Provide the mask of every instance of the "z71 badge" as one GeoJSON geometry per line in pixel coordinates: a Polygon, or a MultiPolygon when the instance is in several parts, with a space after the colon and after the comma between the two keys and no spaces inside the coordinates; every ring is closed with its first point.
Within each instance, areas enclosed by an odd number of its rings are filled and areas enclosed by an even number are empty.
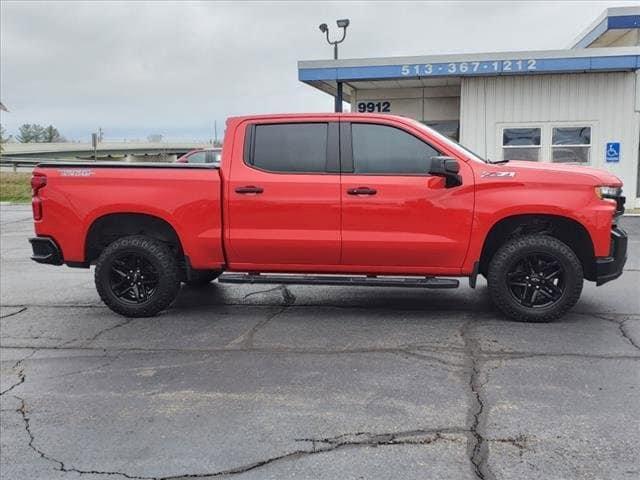
{"type": "Polygon", "coordinates": [[[509,177],[511,178],[516,176],[516,172],[508,171],[506,171],[490,172],[485,171],[481,173],[481,177],[484,178],[494,178],[509,177]]]}

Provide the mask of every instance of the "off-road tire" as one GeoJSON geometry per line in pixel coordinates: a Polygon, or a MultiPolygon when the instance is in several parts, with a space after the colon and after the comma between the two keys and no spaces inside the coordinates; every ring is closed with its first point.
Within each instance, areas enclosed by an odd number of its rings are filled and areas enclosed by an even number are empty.
{"type": "Polygon", "coordinates": [[[166,244],[152,238],[140,235],[122,237],[108,245],[101,254],[97,262],[95,270],[95,282],[98,293],[103,302],[114,312],[127,317],[149,317],[154,316],[169,306],[176,297],[180,287],[178,262],[166,244]],[[133,304],[124,302],[115,295],[110,287],[111,263],[124,253],[129,253],[142,256],[152,264],[158,274],[158,282],[155,290],[148,300],[139,304],[133,304]]]}
{"type": "Polygon", "coordinates": [[[208,284],[217,278],[222,272],[215,270],[195,270],[190,272],[190,278],[184,281],[185,284],[189,286],[196,287],[204,286],[208,284]]]}
{"type": "Polygon", "coordinates": [[[571,248],[561,241],[553,237],[545,235],[529,235],[515,238],[504,244],[494,255],[489,265],[487,278],[490,295],[494,304],[508,317],[513,320],[523,322],[548,322],[558,319],[568,312],[578,302],[583,286],[583,266],[571,248]],[[564,270],[564,290],[561,297],[550,306],[537,308],[523,306],[514,298],[507,284],[507,274],[514,263],[527,254],[536,254],[551,255],[559,261],[564,270]]]}

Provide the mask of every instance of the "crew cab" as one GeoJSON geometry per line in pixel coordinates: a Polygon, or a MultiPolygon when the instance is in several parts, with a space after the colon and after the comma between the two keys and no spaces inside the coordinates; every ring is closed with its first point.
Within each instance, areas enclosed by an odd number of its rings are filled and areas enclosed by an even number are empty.
{"type": "Polygon", "coordinates": [[[496,306],[512,319],[522,321],[549,321],[560,317],[577,303],[585,279],[600,285],[621,276],[626,259],[627,235],[616,224],[625,207],[621,180],[605,171],[584,167],[517,161],[491,163],[415,120],[390,115],[334,113],[237,117],[228,119],[220,164],[41,164],[32,172],[33,208],[36,236],[30,239],[35,262],[87,268],[95,264],[95,283],[100,297],[114,312],[131,317],[152,316],[171,305],[182,283],[197,284],[211,282],[344,285],[415,288],[456,288],[464,276],[474,288],[479,273],[487,278],[489,292],[496,306]]]}

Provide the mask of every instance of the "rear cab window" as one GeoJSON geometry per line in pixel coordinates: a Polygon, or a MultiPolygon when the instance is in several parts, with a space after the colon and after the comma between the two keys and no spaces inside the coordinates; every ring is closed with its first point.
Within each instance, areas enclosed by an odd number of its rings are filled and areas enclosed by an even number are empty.
{"type": "Polygon", "coordinates": [[[332,145],[337,143],[337,124],[333,122],[314,122],[304,123],[295,123],[261,124],[250,125],[248,129],[245,147],[245,163],[257,169],[275,173],[325,173],[336,169],[331,166],[337,163],[337,156],[332,145]]]}

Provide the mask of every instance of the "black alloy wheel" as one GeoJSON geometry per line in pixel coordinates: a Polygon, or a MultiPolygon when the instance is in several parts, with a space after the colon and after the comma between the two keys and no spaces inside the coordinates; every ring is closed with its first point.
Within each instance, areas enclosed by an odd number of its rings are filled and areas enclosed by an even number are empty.
{"type": "Polygon", "coordinates": [[[157,289],[159,278],[158,273],[151,262],[141,254],[133,253],[123,253],[115,258],[111,265],[109,286],[114,296],[124,302],[136,304],[142,304],[149,301],[153,296],[157,289]]]}
{"type": "Polygon", "coordinates": [[[493,256],[488,265],[487,277],[489,292],[494,303],[505,315],[513,320],[527,322],[548,322],[560,318],[576,304],[582,290],[584,276],[582,263],[571,248],[559,239],[546,235],[534,234],[515,237],[504,243],[493,256]]]}
{"type": "Polygon", "coordinates": [[[180,271],[175,252],[165,243],[159,240],[141,235],[118,238],[105,248],[98,259],[95,271],[95,281],[97,290],[104,303],[114,312],[129,317],[145,317],[154,316],[169,306],[176,297],[180,286],[180,271]]]}
{"type": "Polygon", "coordinates": [[[542,308],[550,306],[560,300],[565,290],[565,272],[560,260],[549,254],[536,252],[528,254],[515,261],[507,273],[507,284],[510,292],[519,304],[528,308],[542,308]]]}

